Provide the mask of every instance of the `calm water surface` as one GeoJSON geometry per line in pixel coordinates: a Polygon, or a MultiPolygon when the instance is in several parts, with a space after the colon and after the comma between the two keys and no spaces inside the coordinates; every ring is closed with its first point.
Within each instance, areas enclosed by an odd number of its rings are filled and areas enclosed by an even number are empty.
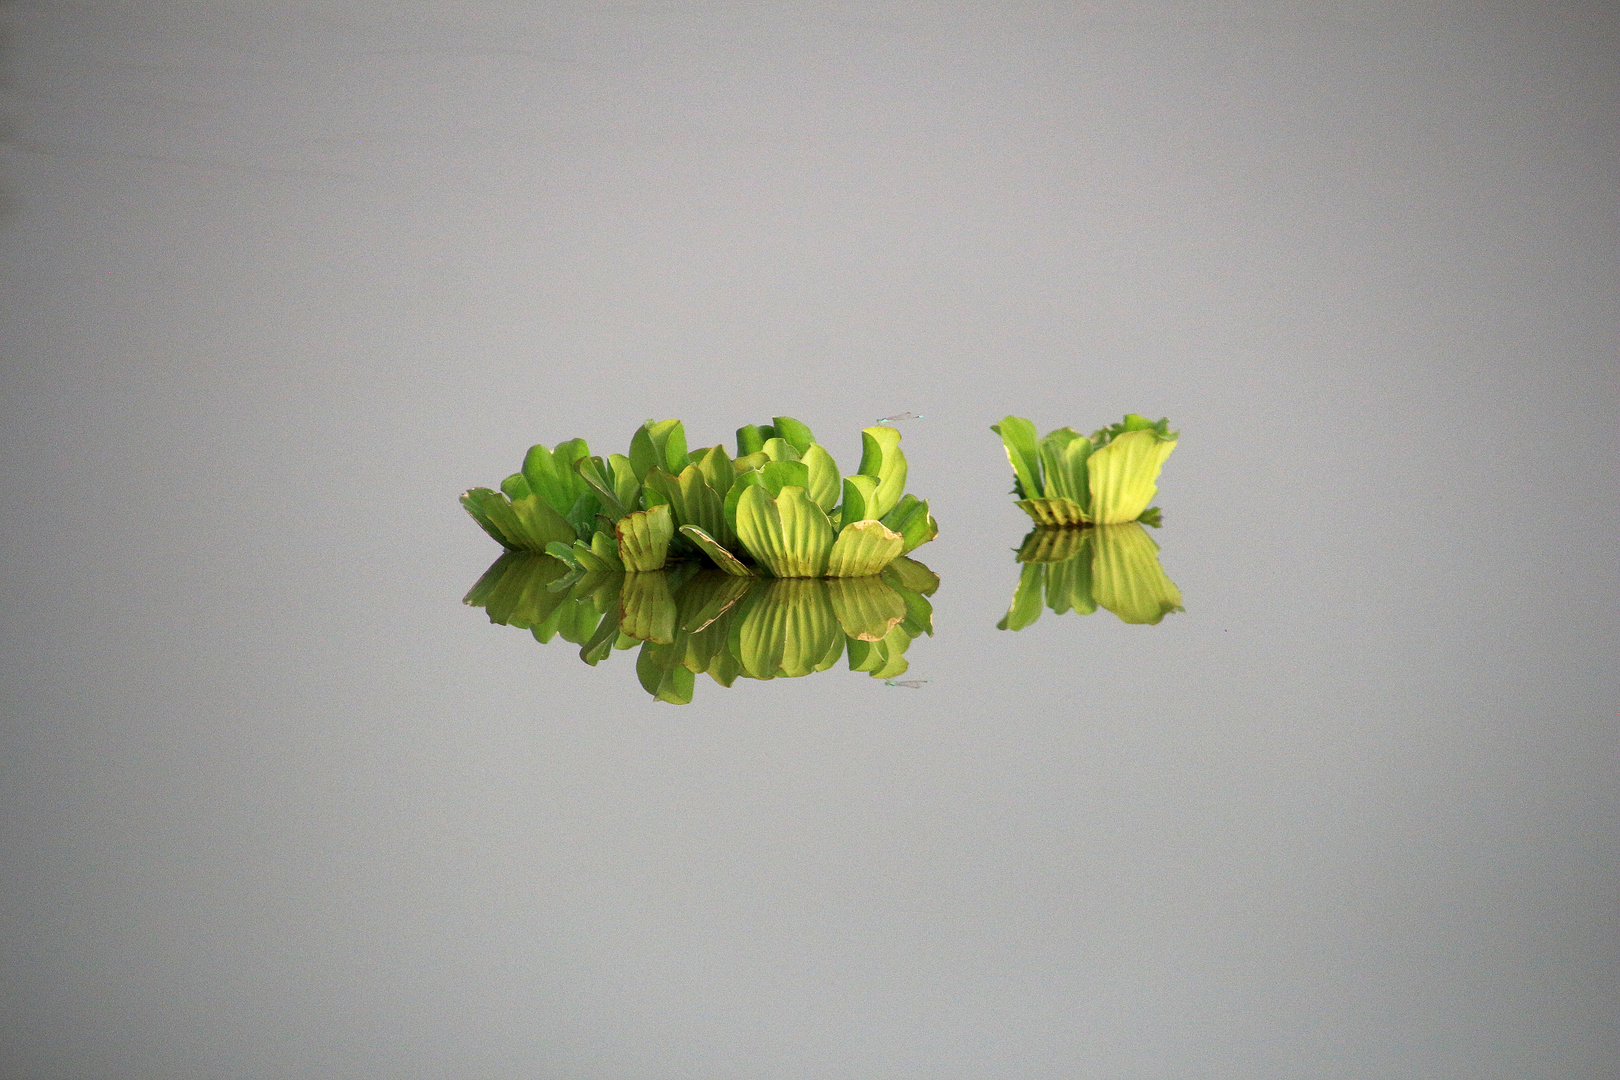
{"type": "Polygon", "coordinates": [[[1465,7],[1093,5],[591,5],[218,5],[178,3],[8,8],[1,421],[4,591],[0,1072],[21,1078],[885,1078],[890,1077],[1583,1078],[1619,1071],[1616,829],[1616,129],[1620,88],[1613,13],[1549,4],[1511,18],[1465,7]],[[455,500],[516,470],[529,443],[578,436],[620,453],[645,418],[682,417],[694,447],[781,413],[800,417],[851,471],[863,425],[901,412],[911,491],[930,498],[942,535],[916,553],[940,578],[900,687],[840,664],[802,679],[697,681],[691,705],[654,702],[625,649],[596,666],[461,602],[498,553],[455,500]],[[1129,411],[1169,416],[1183,436],[1160,481],[1159,561],[1185,606],[1153,626],[1050,608],[1022,631],[1003,630],[1027,530],[992,423],[1009,412],[1088,431],[1129,411]]]}

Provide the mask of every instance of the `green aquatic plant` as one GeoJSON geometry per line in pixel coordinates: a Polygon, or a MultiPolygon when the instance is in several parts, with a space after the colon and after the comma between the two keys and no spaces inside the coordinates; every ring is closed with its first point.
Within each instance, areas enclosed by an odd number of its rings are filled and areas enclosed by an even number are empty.
{"type": "Polygon", "coordinates": [[[1059,615],[1072,610],[1087,615],[1102,607],[1129,624],[1158,624],[1167,613],[1183,611],[1181,593],[1164,571],[1158,559],[1159,547],[1138,522],[1082,529],[1038,527],[1027,536],[1016,558],[1023,568],[1011,605],[997,628],[1018,631],[1037,621],[1044,606],[1059,615]]]}
{"type": "Polygon", "coordinates": [[[697,673],[729,688],[739,677],[762,680],[798,677],[829,669],[843,659],[849,668],[888,681],[907,671],[906,649],[917,636],[933,633],[931,601],[940,579],[923,564],[901,556],[875,575],[818,580],[735,576],[687,560],[662,571],[630,572],[612,568],[585,544],[561,553],[505,552],[467,593],[464,603],[484,609],[492,622],[527,629],[542,643],[558,637],[580,646],[580,658],[593,667],[615,651],[639,647],[635,668],[643,688],[660,701],[682,704],[691,702],[697,673]]]}
{"type": "Polygon", "coordinates": [[[679,420],[648,421],[633,435],[629,455],[592,456],[583,438],[529,449],[521,471],[504,479],[499,490],[474,488],[460,497],[469,514],[508,551],[544,553],[566,560],[591,560],[611,569],[638,573],[661,569],[671,561],[702,560],[735,577],[817,578],[870,576],[939,534],[927,502],[905,492],[907,468],[897,429],[876,425],[862,431],[863,455],[856,474],[842,476],[832,456],[799,420],[777,416],[770,425],[747,425],[737,430],[737,454],[729,455],[723,445],[689,452],[683,426],[679,420]]]}
{"type": "Polygon", "coordinates": [[[990,429],[1000,435],[1015,474],[1014,493],[1020,498],[1018,504],[1038,525],[1063,526],[1118,524],[1140,520],[1157,525],[1157,508],[1149,509],[1163,463],[1175,448],[1178,433],[1170,432],[1167,418],[1154,422],[1136,414],[1127,414],[1122,422],[1097,430],[1088,438],[1068,427],[1059,428],[1037,441],[1032,421],[1009,415],[990,429]]]}

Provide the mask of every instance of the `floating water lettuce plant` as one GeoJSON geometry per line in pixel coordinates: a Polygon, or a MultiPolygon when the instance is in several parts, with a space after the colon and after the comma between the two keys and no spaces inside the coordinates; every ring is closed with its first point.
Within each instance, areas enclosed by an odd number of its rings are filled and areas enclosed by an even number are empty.
{"type": "Polygon", "coordinates": [[[1129,624],[1158,624],[1166,614],[1183,610],[1181,592],[1163,571],[1158,558],[1159,547],[1138,522],[1082,529],[1039,527],[1027,536],[1016,558],[1024,566],[1010,608],[997,628],[1018,631],[1038,620],[1044,605],[1058,615],[1073,610],[1087,615],[1102,607],[1129,624]]]}
{"type": "Polygon", "coordinates": [[[727,688],[738,678],[765,679],[798,677],[829,669],[845,658],[849,668],[887,681],[907,671],[906,649],[919,634],[932,634],[932,607],[928,599],[940,581],[925,565],[903,557],[892,560],[878,575],[820,580],[743,577],[722,573],[689,560],[664,571],[626,573],[608,566],[586,548],[575,561],[529,552],[506,552],[490,567],[465,597],[466,604],[484,608],[492,622],[528,629],[542,643],[558,637],[580,646],[580,659],[593,666],[615,651],[640,646],[635,668],[643,688],[660,701],[682,704],[692,701],[696,674],[703,673],[727,688]]]}
{"type": "Polygon", "coordinates": [[[1098,430],[1088,438],[1068,427],[1059,428],[1037,442],[1032,421],[1009,415],[990,429],[1000,435],[1015,473],[1015,491],[1019,504],[1039,525],[1060,526],[1119,524],[1140,520],[1156,525],[1158,508],[1149,509],[1162,465],[1175,447],[1178,433],[1169,432],[1167,418],[1154,422],[1136,414],[1127,414],[1122,422],[1098,430]]]}
{"type": "Polygon", "coordinates": [[[816,578],[869,576],[938,535],[926,502],[904,492],[907,469],[897,430],[879,425],[862,430],[863,457],[856,474],[843,477],[830,453],[815,441],[808,427],[790,417],[775,417],[771,425],[748,425],[737,430],[737,453],[733,458],[722,445],[688,452],[683,425],[677,420],[648,421],[633,435],[629,455],[592,456],[583,438],[529,449],[521,471],[506,478],[499,491],[475,487],[460,498],[469,515],[509,551],[543,553],[612,570],[640,573],[662,569],[669,561],[703,560],[736,577],[816,578]]]}

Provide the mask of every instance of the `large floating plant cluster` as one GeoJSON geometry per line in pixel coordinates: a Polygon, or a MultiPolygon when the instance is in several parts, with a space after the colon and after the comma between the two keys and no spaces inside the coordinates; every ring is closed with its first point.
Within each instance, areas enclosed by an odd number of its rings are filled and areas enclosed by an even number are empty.
{"type": "Polygon", "coordinates": [[[991,427],[1002,439],[1015,474],[1014,493],[1020,498],[1018,504],[1039,526],[1065,526],[1121,524],[1138,520],[1157,526],[1158,508],[1149,508],[1163,463],[1175,448],[1178,433],[1170,432],[1167,418],[1154,422],[1136,414],[1127,414],[1122,422],[1097,430],[1089,438],[1068,427],[1056,429],[1038,441],[1032,421],[1011,415],[991,427]]]}
{"type": "Polygon", "coordinates": [[[476,487],[460,500],[474,519],[509,551],[545,553],[582,568],[638,572],[661,570],[669,561],[706,560],[731,576],[790,578],[871,576],[938,534],[926,502],[904,492],[907,469],[897,429],[877,425],[862,431],[863,455],[857,473],[846,477],[805,425],[789,417],[775,417],[772,424],[739,427],[735,457],[721,445],[689,452],[680,420],[647,421],[633,436],[628,455],[593,456],[583,438],[529,449],[521,471],[505,478],[499,491],[476,487]]]}

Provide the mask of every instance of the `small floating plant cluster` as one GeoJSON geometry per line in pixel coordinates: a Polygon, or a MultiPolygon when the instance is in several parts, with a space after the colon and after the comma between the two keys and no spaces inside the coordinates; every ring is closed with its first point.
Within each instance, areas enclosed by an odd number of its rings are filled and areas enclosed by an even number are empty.
{"type": "Polygon", "coordinates": [[[721,445],[689,452],[680,420],[647,421],[633,436],[628,455],[593,456],[583,438],[530,448],[520,471],[504,479],[499,490],[475,487],[460,498],[469,515],[509,551],[548,554],[576,569],[638,573],[661,570],[670,562],[706,560],[728,575],[739,577],[842,578],[871,576],[939,534],[927,502],[905,492],[907,469],[897,429],[880,425],[862,431],[863,454],[857,473],[846,477],[806,425],[790,417],[776,417],[771,424],[739,427],[734,457],[721,445]]]}
{"type": "Polygon", "coordinates": [[[1158,527],[1159,510],[1149,507],[1163,463],[1175,448],[1178,434],[1170,431],[1168,418],[1155,422],[1137,414],[1127,414],[1122,422],[1096,430],[1089,438],[1069,427],[1058,428],[1037,441],[1033,422],[1010,414],[990,429],[1000,435],[1015,474],[1014,494],[1020,498],[1017,504],[1040,526],[1113,525],[1136,521],[1158,527]]]}

